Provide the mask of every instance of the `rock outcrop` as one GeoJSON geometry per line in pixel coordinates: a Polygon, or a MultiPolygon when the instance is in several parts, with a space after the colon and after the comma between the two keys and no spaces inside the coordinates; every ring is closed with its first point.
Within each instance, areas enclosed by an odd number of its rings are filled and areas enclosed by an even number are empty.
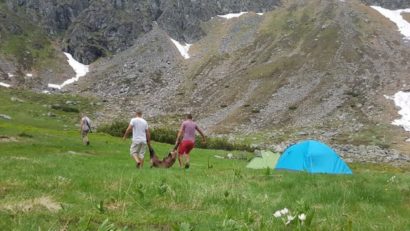
{"type": "Polygon", "coordinates": [[[141,0],[137,1],[127,0],[94,1],[84,0],[73,0],[61,2],[54,0],[41,1],[37,0],[22,0],[16,1],[8,0],[9,8],[17,12],[22,11],[40,25],[51,35],[62,35],[64,50],[72,54],[74,58],[83,63],[88,64],[99,58],[123,51],[132,46],[137,38],[152,30],[155,22],[172,37],[182,42],[194,42],[205,35],[200,24],[219,14],[246,11],[265,12],[273,9],[279,5],[279,0],[244,0],[236,1],[230,0],[226,1],[212,0],[201,1],[181,0],[170,1],[162,0],[141,0]]]}
{"type": "Polygon", "coordinates": [[[81,12],[86,9],[90,6],[90,0],[71,0],[67,1],[51,0],[8,0],[7,4],[10,10],[25,16],[31,20],[38,25],[41,25],[49,35],[56,35],[64,33],[69,27],[81,12]]]}
{"type": "MultiPolygon", "coordinates": [[[[27,16],[36,23],[42,26],[49,35],[62,37],[64,45],[64,50],[72,54],[74,58],[83,63],[88,64],[99,58],[117,53],[125,50],[133,45],[135,40],[152,29],[154,21],[173,38],[182,42],[192,43],[197,41],[206,34],[201,27],[202,23],[217,15],[243,11],[264,12],[271,11],[281,4],[281,0],[227,0],[223,1],[215,0],[192,1],[188,0],[111,0],[107,1],[73,0],[64,1],[52,0],[7,0],[7,4],[11,10],[27,16]]],[[[378,5],[391,9],[404,8],[410,8],[410,3],[405,0],[362,0],[365,4],[378,5]]]]}
{"type": "Polygon", "coordinates": [[[374,5],[393,10],[397,9],[401,9],[410,8],[410,1],[406,0],[363,0],[361,1],[369,5],[374,5]]]}

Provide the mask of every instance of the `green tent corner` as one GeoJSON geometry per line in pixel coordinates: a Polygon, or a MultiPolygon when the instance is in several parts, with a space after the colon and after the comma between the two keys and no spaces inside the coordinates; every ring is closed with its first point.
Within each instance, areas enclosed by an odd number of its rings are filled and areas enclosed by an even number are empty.
{"type": "Polygon", "coordinates": [[[261,156],[262,157],[256,157],[252,159],[246,167],[248,168],[255,169],[265,169],[267,168],[274,169],[278,160],[280,156],[279,154],[268,151],[262,151],[261,156]]]}

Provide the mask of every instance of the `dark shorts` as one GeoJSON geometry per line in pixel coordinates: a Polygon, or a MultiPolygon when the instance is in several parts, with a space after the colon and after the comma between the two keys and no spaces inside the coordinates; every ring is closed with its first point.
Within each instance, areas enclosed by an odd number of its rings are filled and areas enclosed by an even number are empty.
{"type": "Polygon", "coordinates": [[[190,151],[194,148],[194,144],[195,145],[193,141],[189,140],[183,140],[180,145],[178,150],[178,154],[181,155],[185,154],[189,155],[190,151]]]}

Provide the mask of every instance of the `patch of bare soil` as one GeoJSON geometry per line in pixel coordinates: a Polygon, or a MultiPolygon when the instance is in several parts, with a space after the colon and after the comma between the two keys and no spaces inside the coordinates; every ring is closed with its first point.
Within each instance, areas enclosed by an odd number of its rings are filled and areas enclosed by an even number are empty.
{"type": "Polygon", "coordinates": [[[91,154],[85,153],[81,153],[73,151],[69,151],[65,154],[73,155],[84,156],[94,156],[91,154]]]}
{"type": "Polygon", "coordinates": [[[126,206],[125,202],[114,201],[110,201],[110,202],[106,204],[106,208],[111,211],[113,211],[124,210],[126,206]]]}
{"type": "Polygon", "coordinates": [[[410,13],[403,13],[401,14],[404,19],[410,23],[410,13]]]}
{"type": "Polygon", "coordinates": [[[24,161],[29,162],[33,164],[37,164],[42,163],[38,160],[37,160],[21,156],[9,156],[11,157],[6,157],[0,158],[0,160],[4,160],[2,159],[9,160],[20,161],[24,161]]]}
{"type": "Polygon", "coordinates": [[[20,190],[21,186],[22,186],[21,182],[11,180],[7,180],[5,181],[1,181],[0,184],[0,199],[2,199],[9,193],[14,190],[20,190]]]}
{"type": "Polygon", "coordinates": [[[15,137],[1,136],[0,137],[0,143],[16,142],[18,142],[18,141],[15,137]]]}
{"type": "Polygon", "coordinates": [[[29,212],[39,207],[42,207],[48,209],[49,211],[54,213],[59,211],[62,208],[60,204],[52,199],[51,197],[46,196],[38,198],[32,199],[31,199],[11,204],[8,204],[0,207],[0,208],[12,211],[13,212],[20,212],[18,211],[25,212],[29,212]]]}
{"type": "Polygon", "coordinates": [[[29,158],[18,156],[13,156],[11,157],[10,158],[10,159],[15,160],[31,160],[29,158]]]}

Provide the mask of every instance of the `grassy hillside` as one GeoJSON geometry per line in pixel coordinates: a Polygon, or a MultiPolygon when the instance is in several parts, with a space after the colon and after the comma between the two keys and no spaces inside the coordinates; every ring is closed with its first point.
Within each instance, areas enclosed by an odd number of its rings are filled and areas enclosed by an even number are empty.
{"type": "MultiPolygon", "coordinates": [[[[136,170],[128,154],[129,142],[103,134],[95,133],[90,134],[91,146],[82,146],[77,126],[78,113],[52,109],[45,105],[62,105],[67,101],[76,101],[72,108],[91,113],[95,108],[90,106],[90,101],[70,96],[51,96],[0,89],[0,113],[12,116],[11,120],[0,119],[0,230],[111,230],[119,229],[138,230],[299,230],[375,230],[410,230],[410,174],[404,169],[375,165],[351,164],[354,176],[311,175],[302,173],[280,172],[263,170],[257,171],[246,169],[247,160],[216,159],[214,155],[226,156],[224,151],[195,149],[192,154],[192,167],[187,172],[176,165],[170,169],[150,169],[147,163],[143,170],[136,170]],[[302,224],[297,222],[285,226],[282,220],[274,217],[273,212],[286,207],[293,213],[307,213],[307,220],[302,224]]],[[[162,155],[172,148],[168,145],[154,143],[154,148],[162,155]]],[[[234,156],[244,155],[239,152],[233,152],[234,156]]]]}

